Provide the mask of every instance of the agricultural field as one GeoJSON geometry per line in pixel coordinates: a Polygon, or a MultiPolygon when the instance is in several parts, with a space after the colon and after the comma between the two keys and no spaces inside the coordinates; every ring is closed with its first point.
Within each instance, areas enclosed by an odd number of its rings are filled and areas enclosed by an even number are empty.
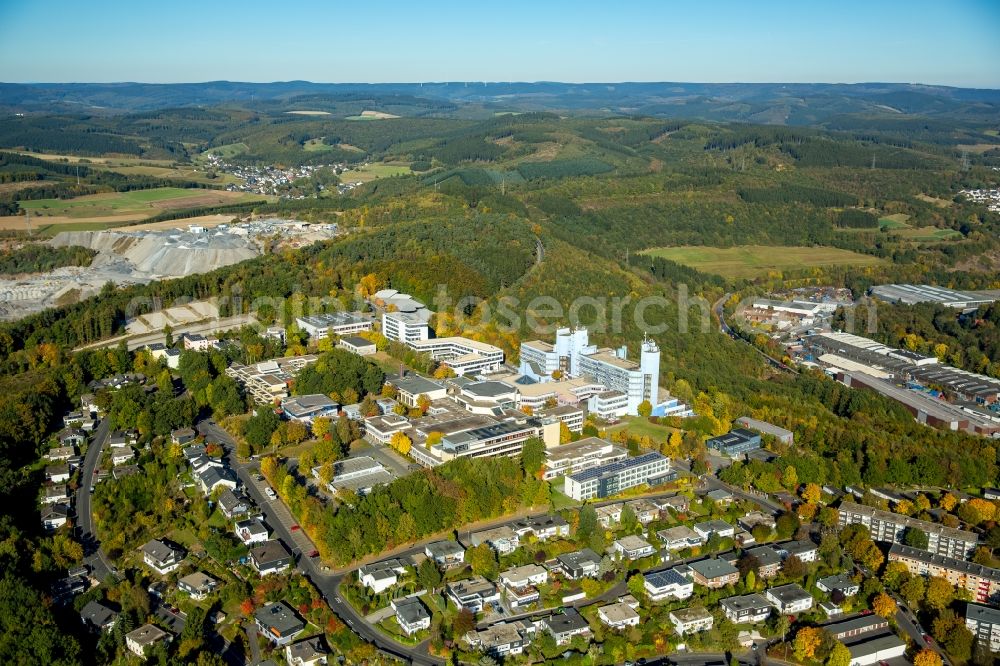
{"type": "MultiPolygon", "coordinates": [[[[229,204],[261,199],[256,195],[204,189],[158,188],[117,193],[104,193],[68,199],[40,199],[20,202],[22,209],[30,213],[33,232],[50,235],[63,231],[84,231],[105,229],[143,220],[165,210],[229,204]]],[[[27,215],[0,217],[0,230],[25,230],[27,215]]]]}
{"type": "Polygon", "coordinates": [[[917,242],[931,242],[955,240],[963,237],[960,232],[952,229],[944,229],[933,227],[912,227],[895,231],[893,231],[905,240],[917,242]]]}
{"type": "Polygon", "coordinates": [[[370,110],[364,110],[360,115],[350,116],[346,117],[346,120],[370,120],[391,119],[400,118],[400,116],[398,115],[382,112],[370,110]]]}
{"type": "Polygon", "coordinates": [[[687,246],[683,247],[653,248],[642,253],[667,259],[706,273],[711,273],[734,279],[750,279],[763,276],[770,272],[814,267],[847,265],[870,266],[885,263],[882,259],[837,248],[829,247],[753,246],[740,246],[728,248],[687,246]]]}
{"type": "Polygon", "coordinates": [[[395,176],[410,175],[413,173],[408,164],[397,164],[375,163],[344,171],[340,176],[341,182],[368,182],[375,179],[395,176]]]}

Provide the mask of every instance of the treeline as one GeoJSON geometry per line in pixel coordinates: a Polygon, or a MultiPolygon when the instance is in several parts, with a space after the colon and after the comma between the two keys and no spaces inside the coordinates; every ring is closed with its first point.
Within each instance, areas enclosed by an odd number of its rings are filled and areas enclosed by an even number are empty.
{"type": "Polygon", "coordinates": [[[857,205],[857,197],[847,193],[814,187],[783,183],[776,187],[762,188],[741,187],[736,190],[739,197],[748,203],[775,204],[781,204],[799,202],[812,204],[819,207],[839,207],[857,205]]]}
{"type": "Polygon", "coordinates": [[[455,164],[470,161],[482,161],[489,162],[500,158],[504,154],[504,149],[495,143],[487,142],[480,137],[469,136],[447,141],[437,148],[428,151],[430,155],[447,164],[455,164]]]}
{"type": "Polygon", "coordinates": [[[31,244],[0,253],[0,274],[10,275],[15,274],[50,271],[56,268],[68,266],[89,266],[97,252],[88,248],[76,246],[53,247],[46,244],[31,244]]]}

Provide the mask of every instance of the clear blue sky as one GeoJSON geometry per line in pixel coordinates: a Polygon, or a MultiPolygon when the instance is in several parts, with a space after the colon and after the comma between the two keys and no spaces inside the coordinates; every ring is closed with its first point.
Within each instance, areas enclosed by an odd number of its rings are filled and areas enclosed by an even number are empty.
{"type": "Polygon", "coordinates": [[[0,0],[0,81],[89,82],[128,81],[158,82],[311,80],[321,82],[538,81],[856,82],[885,81],[1000,88],[1000,0],[840,0],[836,2],[745,0],[651,1],[645,2],[536,0],[503,2],[412,0],[241,1],[207,0],[130,1],[0,0]]]}

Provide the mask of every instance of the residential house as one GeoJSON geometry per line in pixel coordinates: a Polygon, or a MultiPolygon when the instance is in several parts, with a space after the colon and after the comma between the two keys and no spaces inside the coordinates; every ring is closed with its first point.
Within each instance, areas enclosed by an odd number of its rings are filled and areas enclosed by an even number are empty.
{"type": "Polygon", "coordinates": [[[86,443],[87,439],[87,435],[82,429],[68,428],[61,431],[58,435],[58,439],[60,443],[60,448],[72,448],[79,447],[86,443]]]}
{"type": "Polygon", "coordinates": [[[440,567],[445,568],[449,568],[461,565],[464,561],[464,557],[465,549],[457,542],[453,540],[444,540],[431,543],[425,546],[424,550],[426,557],[430,558],[440,567]]]}
{"type": "Polygon", "coordinates": [[[211,576],[199,571],[179,579],[177,585],[180,590],[189,594],[191,598],[197,601],[203,601],[206,597],[219,587],[219,581],[211,576]]]}
{"type": "Polygon", "coordinates": [[[171,431],[171,440],[173,444],[184,446],[194,441],[197,437],[197,432],[193,429],[189,427],[177,429],[171,431]]]}
{"type": "Polygon", "coordinates": [[[835,575],[822,578],[816,581],[817,588],[822,591],[832,595],[837,592],[844,597],[850,597],[856,595],[860,590],[860,584],[854,581],[852,577],[845,573],[835,575]]]}
{"type": "Polygon", "coordinates": [[[730,563],[722,559],[711,558],[694,562],[688,565],[692,569],[694,582],[712,589],[720,588],[730,584],[735,584],[739,579],[739,571],[730,563]]]}
{"type": "Polygon", "coordinates": [[[557,556],[557,567],[567,579],[576,580],[586,577],[593,577],[597,576],[600,567],[601,559],[599,555],[589,548],[580,550],[557,556]]]}
{"type": "Polygon", "coordinates": [[[114,431],[110,433],[107,441],[110,447],[115,448],[121,448],[136,445],[138,441],[137,433],[129,430],[125,430],[123,431],[114,431]]]}
{"type": "Polygon", "coordinates": [[[804,563],[809,563],[817,561],[819,556],[819,550],[817,545],[813,542],[809,540],[799,540],[784,543],[777,546],[778,552],[782,554],[785,559],[791,556],[795,556],[804,563]]]}
{"type": "Polygon", "coordinates": [[[63,483],[68,481],[70,477],[70,472],[69,465],[65,463],[60,463],[58,464],[49,465],[45,468],[46,480],[50,483],[63,483]]]}
{"type": "Polygon", "coordinates": [[[234,529],[237,536],[245,545],[250,546],[256,543],[262,543],[268,541],[269,537],[269,532],[266,526],[260,520],[253,518],[249,518],[235,523],[234,529]]]}
{"type": "Polygon", "coordinates": [[[547,631],[555,638],[557,645],[567,644],[575,636],[582,636],[589,637],[591,633],[589,624],[575,608],[567,608],[563,613],[550,615],[539,621],[541,627],[547,631]]]}
{"type": "Polygon", "coordinates": [[[614,541],[613,546],[614,551],[625,559],[631,560],[635,560],[652,555],[655,551],[654,547],[645,540],[638,536],[634,535],[627,535],[614,541]]]}
{"type": "Polygon", "coordinates": [[[168,643],[172,641],[173,635],[152,624],[148,623],[131,632],[126,635],[126,645],[129,651],[141,658],[145,658],[148,649],[158,643],[168,643]]]}
{"type": "Polygon", "coordinates": [[[751,531],[758,526],[763,526],[772,531],[776,528],[776,520],[771,514],[760,511],[751,511],[738,520],[738,525],[748,531],[751,531]]]}
{"type": "Polygon", "coordinates": [[[732,493],[724,489],[716,489],[709,491],[705,497],[721,507],[727,507],[734,501],[734,497],[732,493]]]}
{"type": "Polygon", "coordinates": [[[115,467],[112,471],[112,476],[116,481],[126,477],[135,475],[141,473],[138,465],[123,465],[115,467]]]}
{"type": "Polygon", "coordinates": [[[781,556],[775,549],[768,546],[759,546],[745,550],[745,555],[751,557],[755,558],[758,563],[756,575],[761,579],[771,578],[777,575],[781,568],[782,560],[781,556]]]}
{"type": "Polygon", "coordinates": [[[472,533],[470,539],[473,546],[477,546],[483,543],[487,544],[492,548],[500,555],[510,554],[520,546],[519,538],[516,532],[509,526],[503,526],[491,529],[472,533]]]}
{"type": "Polygon", "coordinates": [[[111,461],[113,466],[123,465],[132,461],[135,457],[135,451],[130,447],[116,447],[111,450],[111,461]]]}
{"type": "Polygon", "coordinates": [[[662,511],[672,510],[678,513],[687,513],[690,508],[690,500],[684,495],[679,494],[669,497],[650,500],[662,511]]]}
{"type": "Polygon", "coordinates": [[[209,465],[193,475],[204,494],[209,495],[219,488],[227,489],[232,491],[236,489],[238,482],[233,472],[227,468],[221,466],[209,465]]]}
{"type": "Polygon", "coordinates": [[[732,597],[721,600],[720,605],[727,618],[735,624],[753,624],[764,621],[770,616],[772,609],[771,603],[762,595],[754,593],[746,595],[732,597]]]}
{"type": "Polygon", "coordinates": [[[521,654],[525,646],[529,644],[536,631],[534,625],[528,621],[519,621],[515,622],[498,622],[481,631],[469,631],[464,638],[472,649],[480,650],[486,654],[501,659],[507,655],[514,655],[521,654]]]}
{"type": "Polygon", "coordinates": [[[660,509],[654,503],[647,499],[641,498],[628,501],[624,504],[631,508],[639,523],[643,525],[646,525],[659,519],[661,514],[660,509]]]}
{"type": "Polygon", "coordinates": [[[799,585],[794,583],[768,589],[764,595],[782,615],[793,615],[806,611],[813,607],[813,597],[799,585]]]}
{"type": "Polygon", "coordinates": [[[658,531],[657,536],[660,540],[663,548],[669,551],[673,551],[700,546],[704,541],[703,536],[686,526],[681,525],[658,531]]]}
{"type": "Polygon", "coordinates": [[[726,521],[716,519],[695,524],[692,529],[699,534],[703,541],[707,541],[712,534],[717,534],[720,538],[733,537],[735,534],[735,527],[726,521]]]}
{"type": "Polygon", "coordinates": [[[281,601],[267,604],[255,612],[254,617],[259,633],[265,637],[277,646],[283,646],[291,643],[294,638],[304,630],[306,625],[291,608],[281,601]]]}
{"type": "Polygon", "coordinates": [[[397,584],[401,575],[405,574],[406,568],[400,559],[390,559],[359,567],[358,572],[359,581],[374,593],[379,594],[397,584]]]}
{"type": "Polygon", "coordinates": [[[96,629],[102,632],[110,632],[118,618],[118,613],[111,608],[96,600],[92,600],[83,607],[80,613],[81,619],[84,625],[90,628],[96,629]]]}
{"type": "Polygon", "coordinates": [[[159,540],[153,539],[142,546],[143,558],[145,564],[162,576],[166,575],[180,567],[186,554],[183,548],[167,540],[159,540]]]}
{"type": "Polygon", "coordinates": [[[66,462],[73,458],[77,455],[75,446],[63,446],[51,448],[45,457],[49,460],[55,462],[66,462]]]}
{"type": "Polygon", "coordinates": [[[66,503],[70,499],[66,484],[54,484],[56,485],[45,486],[42,501],[43,504],[49,504],[66,503]]]}
{"type": "Polygon", "coordinates": [[[500,594],[496,586],[481,576],[475,576],[471,578],[455,581],[448,583],[446,587],[446,595],[460,608],[465,608],[475,613],[481,612],[486,605],[497,603],[500,599],[500,594]]]}
{"type": "Polygon", "coordinates": [[[538,541],[545,541],[552,538],[569,536],[569,525],[560,515],[546,515],[526,518],[513,523],[513,530],[522,540],[527,535],[532,533],[538,541]]]}
{"type": "Polygon", "coordinates": [[[62,527],[67,524],[69,513],[69,506],[62,504],[45,504],[40,512],[40,517],[43,529],[48,532],[52,532],[62,527]]]}
{"type": "Polygon", "coordinates": [[[229,519],[248,513],[251,507],[251,503],[249,499],[232,489],[227,488],[218,496],[218,506],[221,512],[229,519]]]}
{"type": "Polygon", "coordinates": [[[665,599],[685,599],[693,596],[694,584],[676,568],[644,574],[644,588],[650,600],[655,601],[661,601],[665,599]]]}
{"type": "Polygon", "coordinates": [[[637,626],[640,620],[640,616],[638,612],[626,603],[617,602],[616,603],[604,606],[598,609],[598,616],[603,624],[614,629],[623,629],[629,627],[637,626]]]}
{"type": "Polygon", "coordinates": [[[510,569],[500,574],[499,580],[505,589],[505,594],[510,604],[515,607],[529,604],[538,600],[540,596],[536,586],[546,583],[548,579],[548,572],[542,567],[536,564],[530,564],[510,569]]]}
{"type": "Polygon", "coordinates": [[[279,573],[288,569],[292,563],[292,556],[280,540],[269,540],[251,548],[249,554],[251,564],[260,576],[264,576],[274,573],[279,573]]]}
{"type": "Polygon", "coordinates": [[[285,659],[288,666],[326,666],[329,653],[322,636],[318,635],[305,640],[285,645],[285,659]]]}
{"type": "Polygon", "coordinates": [[[419,631],[430,629],[431,615],[422,602],[416,597],[407,597],[405,598],[392,600],[391,605],[399,625],[407,635],[411,636],[419,631]]]}
{"type": "Polygon", "coordinates": [[[668,617],[673,624],[675,632],[681,636],[688,634],[712,629],[714,625],[714,616],[703,607],[690,607],[671,611],[668,617]]]}
{"type": "Polygon", "coordinates": [[[606,529],[620,522],[621,518],[621,513],[625,503],[619,502],[597,507],[595,510],[599,524],[606,529]]]}

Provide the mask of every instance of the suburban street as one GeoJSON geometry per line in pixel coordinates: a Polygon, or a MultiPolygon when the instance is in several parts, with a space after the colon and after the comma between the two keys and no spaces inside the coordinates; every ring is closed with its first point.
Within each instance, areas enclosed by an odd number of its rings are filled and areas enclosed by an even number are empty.
{"type": "MultiPolygon", "coordinates": [[[[255,461],[242,462],[235,456],[235,440],[213,421],[207,420],[198,424],[197,429],[210,441],[218,442],[225,449],[225,459],[238,476],[247,493],[262,510],[266,522],[276,536],[291,548],[298,569],[317,587],[334,612],[347,627],[388,654],[417,664],[440,665],[445,661],[429,655],[427,641],[415,646],[407,646],[399,643],[369,624],[363,615],[347,602],[340,592],[340,585],[355,573],[357,565],[346,569],[330,570],[319,560],[308,556],[316,547],[302,529],[292,529],[297,523],[282,499],[268,500],[264,492],[268,482],[255,480],[260,471],[255,461]]],[[[704,489],[725,489],[741,499],[755,502],[776,513],[784,508],[768,498],[753,495],[710,476],[701,479],[704,489]]],[[[468,545],[472,532],[512,524],[527,515],[544,515],[545,511],[506,517],[492,521],[484,521],[473,528],[457,531],[458,541],[468,545]]],[[[368,558],[364,561],[376,561],[390,557],[408,559],[423,552],[425,544],[447,537],[436,535],[417,542],[409,546],[368,558]]],[[[600,603],[607,603],[625,594],[627,590],[626,581],[621,581],[598,597],[579,600],[566,605],[581,608],[600,603]]],[[[713,655],[686,655],[681,663],[690,665],[715,663],[713,655]]],[[[541,615],[552,611],[540,610],[505,618],[505,620],[541,615]]],[[[678,469],[689,470],[687,461],[676,461],[678,469]]],[[[646,497],[668,496],[676,493],[672,491],[646,497]]],[[[595,506],[612,503],[617,500],[595,502],[595,506]]],[[[667,563],[663,568],[669,568],[683,561],[667,563]]]]}
{"type": "Polygon", "coordinates": [[[105,417],[100,423],[93,435],[84,458],[81,474],[81,480],[76,503],[77,525],[85,554],[85,563],[90,566],[92,576],[101,582],[115,571],[100,546],[100,543],[93,528],[92,507],[90,488],[93,484],[95,471],[100,461],[102,451],[110,432],[110,422],[105,417]]]}

